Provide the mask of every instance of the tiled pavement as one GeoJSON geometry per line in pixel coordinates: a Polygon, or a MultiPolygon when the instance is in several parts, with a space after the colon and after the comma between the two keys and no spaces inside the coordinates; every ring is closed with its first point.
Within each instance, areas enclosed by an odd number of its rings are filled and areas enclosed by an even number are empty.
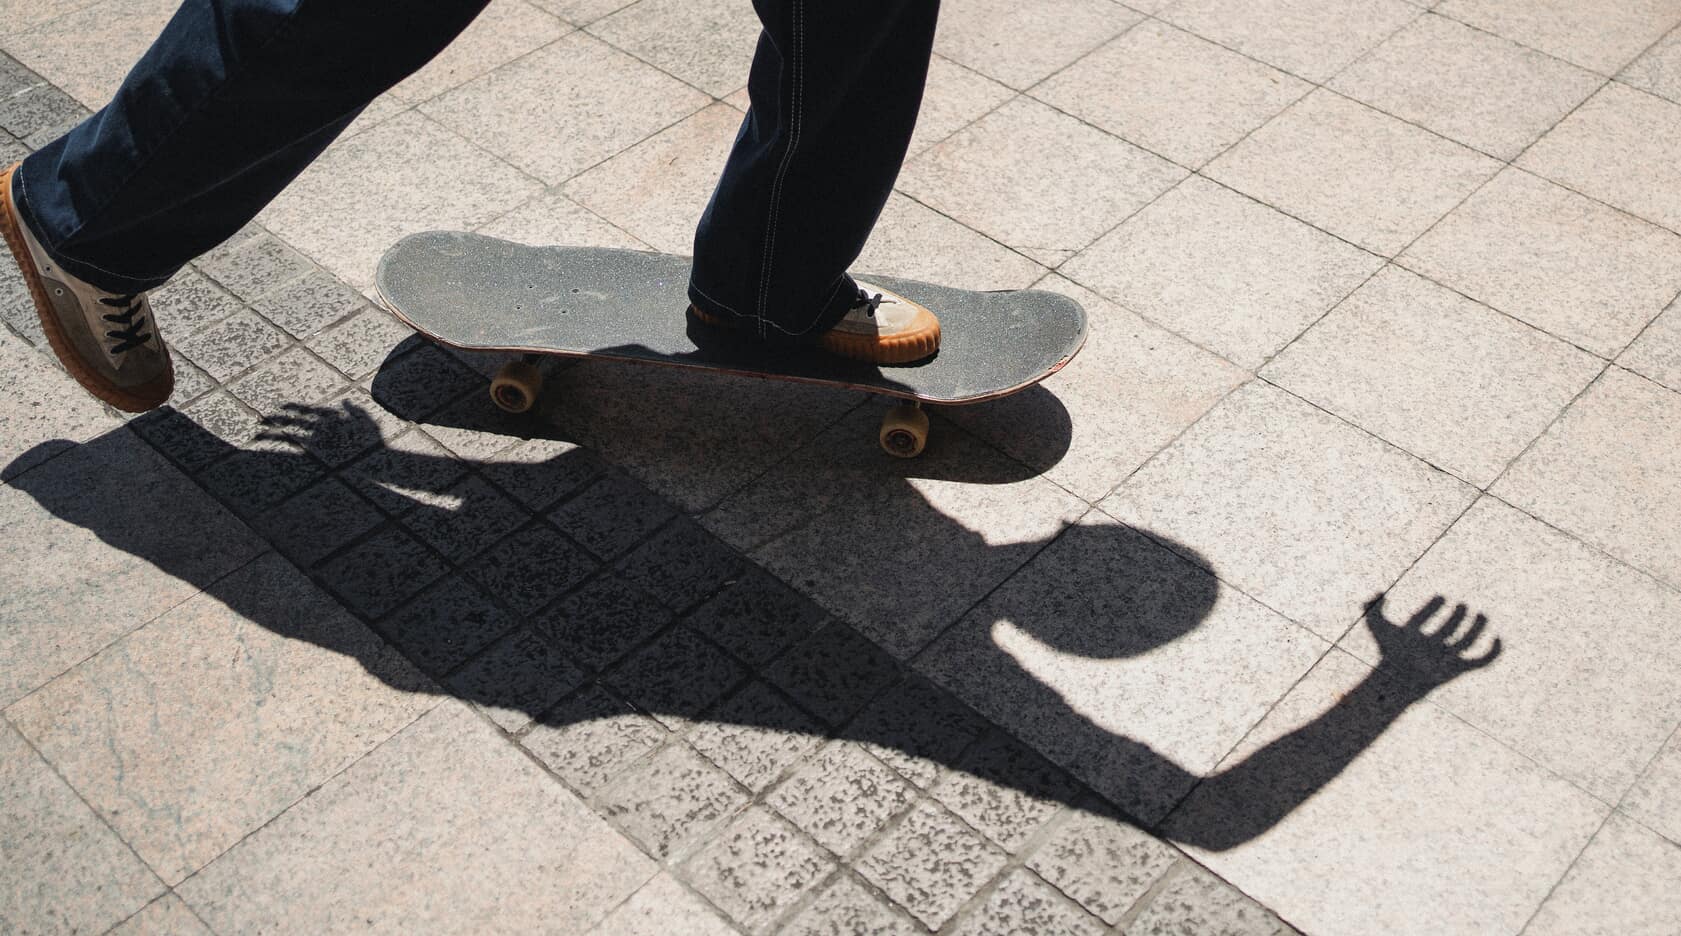
{"type": "MultiPolygon", "coordinates": [[[[860,267],[997,289],[1034,284],[1079,296],[1094,318],[1087,352],[1043,389],[942,416],[927,456],[898,464],[873,448],[874,406],[844,394],[595,366],[559,368],[544,413],[512,420],[484,401],[485,361],[424,346],[362,296],[382,245],[416,228],[471,227],[526,240],[682,249],[736,121],[754,26],[741,0],[499,0],[443,59],[386,95],[252,227],[159,293],[157,311],[180,356],[173,407],[126,423],[77,392],[44,354],[14,278],[0,280],[0,536],[0,932],[527,931],[637,933],[1676,933],[1681,927],[1681,236],[1681,1],[1413,0],[948,0],[914,155],[860,267]]],[[[101,103],[174,0],[0,0],[0,159],[21,155],[101,103]]]]}

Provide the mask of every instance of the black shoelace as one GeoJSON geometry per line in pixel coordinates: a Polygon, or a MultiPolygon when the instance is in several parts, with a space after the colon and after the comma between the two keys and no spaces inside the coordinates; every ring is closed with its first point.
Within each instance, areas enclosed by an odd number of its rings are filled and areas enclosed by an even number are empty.
{"type": "Polygon", "coordinates": [[[858,291],[857,304],[852,308],[856,309],[868,305],[868,315],[873,318],[883,300],[883,293],[876,293],[873,297],[860,287],[858,291]]]}
{"type": "Polygon", "coordinates": [[[111,354],[120,354],[143,345],[152,336],[145,329],[147,322],[145,316],[136,316],[141,306],[139,293],[99,299],[102,305],[121,309],[120,312],[103,314],[102,318],[106,321],[123,327],[106,331],[106,336],[117,343],[111,348],[111,354]]]}

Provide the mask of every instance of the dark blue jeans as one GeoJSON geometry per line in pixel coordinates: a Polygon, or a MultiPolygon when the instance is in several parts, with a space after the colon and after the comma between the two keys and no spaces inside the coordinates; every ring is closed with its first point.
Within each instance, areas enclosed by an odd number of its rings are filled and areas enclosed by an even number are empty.
{"type": "MultiPolygon", "coordinates": [[[[130,292],[153,288],[247,223],[339,135],[369,101],[427,62],[468,25],[489,0],[187,0],[105,107],[65,136],[24,160],[15,189],[29,225],[63,268],[104,290],[130,292]]],[[[753,0],[764,26],[748,82],[752,104],[697,233],[691,299],[713,315],[738,319],[766,339],[812,336],[844,315],[855,289],[844,271],[856,259],[890,192],[906,151],[922,96],[939,0],[753,0]]]]}

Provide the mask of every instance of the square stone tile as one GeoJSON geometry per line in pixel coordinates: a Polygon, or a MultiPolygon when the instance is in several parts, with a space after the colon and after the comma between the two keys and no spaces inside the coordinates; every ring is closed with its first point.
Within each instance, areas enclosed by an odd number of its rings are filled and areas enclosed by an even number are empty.
{"type": "Polygon", "coordinates": [[[1229,582],[1325,638],[1335,640],[1357,619],[1367,599],[1390,585],[1474,499],[1476,490],[1277,389],[1252,383],[1238,390],[1102,503],[1109,514],[1161,538],[1229,582]]]}
{"type": "Polygon", "coordinates": [[[451,575],[379,621],[376,629],[426,672],[439,675],[451,670],[517,626],[517,622],[483,591],[459,575],[451,575]]]}
{"type": "Polygon", "coordinates": [[[1617,360],[1619,364],[1671,389],[1681,393],[1681,310],[1681,306],[1673,304],[1667,310],[1654,320],[1617,360]]]}
{"type": "Polygon", "coordinates": [[[126,920],[122,925],[110,931],[111,936],[213,936],[210,931],[176,895],[169,893],[155,900],[140,911],[126,920]]]}
{"type": "MultiPolygon", "coordinates": [[[[508,413],[495,404],[488,393],[468,393],[424,419],[425,431],[465,463],[477,463],[482,469],[531,434],[533,423],[528,415],[508,413]]],[[[546,455],[558,455],[576,448],[570,444],[546,439],[527,439],[543,451],[531,451],[531,456],[540,460],[546,455]]],[[[457,363],[474,370],[480,359],[466,357],[444,347],[443,352],[457,363]]],[[[520,466],[510,476],[519,481],[536,481],[534,466],[520,466]]],[[[468,388],[477,381],[463,375],[462,385],[468,388]]],[[[562,470],[554,472],[562,482],[571,472],[562,470]]],[[[565,468],[566,462],[561,460],[560,467],[565,468]]]]}
{"type": "Polygon", "coordinates": [[[1279,355],[1261,373],[1263,377],[1439,467],[1482,487],[1493,481],[1603,369],[1603,361],[1404,270],[1390,266],[1378,274],[1279,355]]]}
{"type": "Polygon", "coordinates": [[[421,111],[548,184],[559,183],[709,104],[707,96],[590,36],[575,32],[421,106],[421,111]],[[551,129],[564,126],[567,132],[557,137],[551,129]]]}
{"type": "Polygon", "coordinates": [[[1441,16],[1427,14],[1418,18],[1371,53],[1337,76],[1329,85],[1335,90],[1505,161],[1512,159],[1601,86],[1603,78],[1536,51],[1441,16]]]}
{"type": "Polygon", "coordinates": [[[882,458],[877,440],[878,410],[863,407],[702,518],[711,529],[767,570],[837,613],[891,653],[902,658],[921,648],[1084,510],[1084,503],[956,428],[938,424],[923,457],[913,461],[882,458]]]}
{"type": "Polygon", "coordinates": [[[674,628],[631,657],[605,680],[612,690],[651,715],[672,730],[680,730],[699,719],[720,698],[745,679],[748,673],[721,651],[686,629],[674,628]]]}
{"type": "Polygon", "coordinates": [[[1034,96],[1142,147],[1189,167],[1201,166],[1312,89],[1311,84],[1159,21],[1148,21],[1126,33],[1034,88],[1034,96]]]}
{"type": "Polygon", "coordinates": [[[401,522],[405,527],[448,559],[457,562],[467,561],[511,533],[530,519],[530,514],[477,476],[469,477],[438,493],[449,505],[442,507],[423,506],[406,514],[401,522]]]}
{"type": "Polygon", "coordinates": [[[527,629],[521,628],[501,639],[449,677],[445,684],[451,694],[477,705],[495,722],[510,733],[518,732],[582,683],[585,675],[550,644],[527,629]]]}
{"type": "Polygon", "coordinates": [[[1398,927],[1443,934],[1519,930],[1600,824],[1608,807],[1433,704],[1407,704],[1418,698],[1340,651],[1333,651],[1289,694],[1166,823],[1164,834],[1190,847],[1198,861],[1264,905],[1290,908],[1291,921],[1308,933],[1391,934],[1398,927]]]}
{"type": "Polygon", "coordinates": [[[738,553],[687,518],[678,518],[618,562],[616,568],[623,578],[679,612],[692,607],[740,576],[744,568],[744,560],[738,553]]]}
{"type": "MultiPolygon", "coordinates": [[[[214,393],[200,398],[180,410],[167,406],[138,416],[129,423],[129,428],[185,472],[197,472],[231,454],[234,449],[233,444],[219,437],[200,421],[200,416],[195,411],[208,404],[238,412],[247,427],[258,426],[256,417],[225,393],[214,393]]],[[[49,448],[43,455],[52,454],[49,448]]]]}
{"type": "Polygon", "coordinates": [[[814,838],[823,847],[844,858],[854,851],[915,800],[915,788],[854,743],[837,741],[820,752],[765,798],[767,803],[814,838]]]}
{"type": "Polygon", "coordinates": [[[321,479],[327,472],[319,461],[302,452],[277,452],[265,448],[241,450],[200,473],[199,478],[202,484],[225,505],[246,519],[251,520],[321,479]]]}
{"type": "Polygon", "coordinates": [[[1673,0],[1641,0],[1604,8],[1562,0],[1443,0],[1435,11],[1606,75],[1612,75],[1681,20],[1681,5],[1673,0]]]}
{"type": "Polygon", "coordinates": [[[446,703],[334,778],[301,803],[228,852],[178,890],[187,903],[218,932],[297,928],[315,932],[368,927],[369,918],[395,931],[477,933],[490,921],[520,932],[548,928],[580,933],[602,918],[654,874],[654,863],[460,704],[446,703]]]}
{"type": "Polygon", "coordinates": [[[408,104],[423,102],[541,47],[570,31],[572,27],[552,14],[522,0],[494,0],[478,15],[467,29],[421,69],[389,90],[392,96],[408,104]]]}
{"type": "Polygon", "coordinates": [[[226,381],[277,354],[289,344],[291,339],[283,332],[248,310],[237,314],[215,325],[175,343],[175,348],[218,381],[226,381]]]}
{"type": "Polygon", "coordinates": [[[581,550],[545,524],[537,523],[520,531],[485,553],[464,571],[488,591],[508,605],[515,613],[523,616],[532,614],[586,579],[598,565],[581,550]]]}
{"type": "Polygon", "coordinates": [[[761,29],[760,22],[751,5],[727,0],[644,0],[588,24],[589,32],[641,60],[718,98],[745,86],[761,29]]]}
{"type": "Polygon", "coordinates": [[[41,132],[57,128],[86,117],[89,111],[67,93],[16,65],[9,59],[4,101],[0,101],[0,129],[18,139],[27,139],[41,132]]]}
{"type": "Polygon", "coordinates": [[[443,560],[398,526],[389,525],[380,532],[317,568],[316,573],[349,607],[371,618],[381,616],[404,603],[447,572],[449,567],[443,560]]]}
{"type": "Polygon", "coordinates": [[[628,900],[613,911],[597,928],[590,931],[591,936],[664,936],[680,931],[688,936],[734,936],[737,932],[709,903],[681,884],[668,873],[662,872],[647,883],[628,900]]]}
{"type": "Polygon", "coordinates": [[[1222,45],[1315,82],[1327,80],[1416,17],[1420,10],[1400,0],[1358,0],[1349,3],[1336,0],[1262,0],[1236,5],[1216,0],[1181,0],[1164,8],[1160,14],[1168,21],[1222,45]]]}
{"type": "Polygon", "coordinates": [[[922,936],[926,931],[918,924],[896,912],[888,903],[849,875],[839,875],[805,908],[778,931],[779,936],[856,936],[861,933],[873,936],[922,936]]]}
{"type": "Polygon", "coordinates": [[[1006,289],[1025,288],[1043,276],[1046,269],[1037,262],[896,191],[890,197],[854,268],[868,274],[890,275],[980,289],[1006,289]]]}
{"type": "MultiPolygon", "coordinates": [[[[364,426],[345,435],[357,440],[374,436],[370,452],[340,470],[340,476],[371,501],[387,512],[400,516],[422,505],[437,503],[437,492],[444,490],[467,472],[467,466],[424,432],[416,429],[396,436],[402,425],[385,413],[389,426],[364,426]]],[[[342,449],[350,449],[353,444],[345,444],[342,449]]]]}
{"type": "Polygon", "coordinates": [[[474,228],[517,206],[541,190],[541,184],[422,115],[411,111],[399,115],[333,146],[265,209],[261,220],[269,229],[313,258],[353,288],[365,290],[372,285],[375,264],[383,251],[402,236],[426,229],[474,228]]]}
{"type": "Polygon", "coordinates": [[[1681,231],[1681,106],[1613,81],[1597,93],[1527,151],[1515,164],[1568,187],[1674,231],[1681,231]]]}
{"type": "MultiPolygon", "coordinates": [[[[1488,619],[1486,633],[1462,654],[1481,655],[1499,638],[1503,653],[1485,669],[1461,677],[1434,692],[1433,701],[1609,803],[1617,803],[1681,721],[1681,702],[1672,690],[1681,678],[1681,650],[1671,639],[1674,621],[1681,620],[1681,595],[1493,498],[1485,497],[1426,554],[1388,595],[1386,617],[1397,626],[1438,594],[1488,619]],[[1598,622],[1617,621],[1609,631],[1598,622]]],[[[1368,626],[1358,626],[1341,643],[1346,651],[1396,673],[1430,676],[1440,671],[1440,662],[1427,654],[1385,654],[1368,626]]],[[[1425,628],[1434,633],[1450,616],[1445,607],[1425,628]]],[[[1468,621],[1457,625],[1468,638],[1468,621]]]]}
{"type": "MultiPolygon", "coordinates": [[[[433,476],[426,471],[426,455],[417,446],[421,434],[413,432],[404,433],[405,423],[374,401],[362,387],[351,387],[342,393],[283,420],[267,420],[258,427],[275,439],[267,444],[282,451],[295,451],[298,446],[333,468],[339,469],[374,502],[397,514],[413,503],[406,493],[436,494],[448,480],[435,487],[425,487],[424,480],[433,476]],[[279,437],[295,440],[296,445],[280,449],[279,437]],[[404,494],[393,494],[379,485],[404,488],[404,494]]],[[[200,409],[201,403],[188,409],[188,413],[200,409]]]]}
{"type": "MultiPolygon", "coordinates": [[[[98,0],[3,0],[0,4],[6,26],[0,27],[0,36],[6,36],[27,31],[32,27],[76,10],[92,5],[98,0]]],[[[10,57],[7,79],[34,78],[26,70],[10,62],[10,57]]]]}
{"type": "Polygon", "coordinates": [[[1678,731],[1646,768],[1645,772],[1625,797],[1620,807],[1622,811],[1675,842],[1681,845],[1681,731],[1678,731]]]}
{"type": "Polygon", "coordinates": [[[1681,238],[1522,171],[1509,169],[1485,186],[1406,251],[1398,262],[1461,292],[1605,357],[1615,357],[1681,289],[1681,238]]]}
{"type": "Polygon", "coordinates": [[[345,286],[329,274],[318,270],[272,291],[254,301],[254,308],[270,321],[296,337],[304,338],[360,309],[366,304],[361,294],[345,286]]]}
{"type": "Polygon", "coordinates": [[[175,344],[181,339],[247,308],[243,302],[189,266],[180,272],[166,284],[148,296],[154,315],[168,342],[175,344]]]}
{"type": "Polygon", "coordinates": [[[0,925],[14,932],[67,933],[105,930],[141,908],[165,889],[163,884],[6,722],[0,722],[0,798],[6,805],[0,817],[0,925]]]}
{"type": "Polygon", "coordinates": [[[1054,932],[1074,936],[1098,936],[1106,931],[1105,925],[1027,869],[1018,868],[1009,872],[981,905],[973,909],[951,932],[963,936],[1007,936],[1018,933],[1054,932]]]}
{"type": "MultiPolygon", "coordinates": [[[[2,44],[7,53],[88,107],[97,109],[105,104],[178,7],[176,0],[105,0],[87,5],[48,0],[45,17],[33,28],[6,36],[2,44]],[[103,50],[97,58],[85,55],[91,42],[103,50]]],[[[23,6],[35,7],[35,0],[28,0],[23,6]]],[[[9,15],[6,33],[12,30],[9,15]]]]}
{"type": "Polygon", "coordinates": [[[1109,925],[1116,925],[1130,909],[1182,856],[1177,850],[1104,809],[1088,804],[1085,809],[1070,809],[1051,834],[1026,860],[1026,866],[1109,925]]]}
{"type": "Polygon", "coordinates": [[[253,563],[10,707],[7,716],[168,884],[176,884],[431,707],[429,684],[382,641],[347,615],[283,560],[269,555],[253,563]]]}
{"type": "Polygon", "coordinates": [[[0,706],[18,699],[130,631],[170,609],[250,560],[263,546],[260,539],[133,434],[116,429],[0,486],[0,540],[6,543],[6,561],[0,564],[0,679],[0,706]],[[147,497],[134,496],[134,479],[145,479],[147,497]]]}
{"type": "Polygon", "coordinates": [[[832,860],[790,823],[761,806],[756,806],[743,813],[702,850],[686,860],[680,873],[700,892],[750,932],[762,932],[827,876],[834,866],[832,860]]]}
{"type": "Polygon", "coordinates": [[[878,887],[931,930],[940,928],[1006,864],[1006,855],[937,804],[925,800],[913,808],[903,821],[871,847],[855,866],[859,874],[878,887]]]}
{"type": "Polygon", "coordinates": [[[328,477],[256,517],[253,524],[276,549],[299,566],[307,568],[378,526],[384,517],[338,478],[328,477]]]}
{"type": "Polygon", "coordinates": [[[1073,799],[1078,789],[1068,776],[1016,740],[995,732],[974,745],[930,791],[931,795],[997,844],[1011,852],[1017,852],[1062,805],[1073,799]]]}
{"type": "Polygon", "coordinates": [[[337,326],[312,336],[307,343],[308,347],[331,365],[354,379],[363,379],[374,373],[388,356],[414,334],[413,330],[383,311],[367,309],[337,326]]]}
{"type": "Polygon", "coordinates": [[[942,776],[946,766],[956,763],[960,754],[991,726],[986,720],[950,693],[914,673],[879,696],[842,730],[842,736],[853,740],[916,786],[927,790],[942,776]]]}
{"type": "MultiPolygon", "coordinates": [[[[1131,813],[1153,823],[1211,769],[1326,648],[1313,635],[1219,581],[1172,551],[1095,511],[1050,546],[917,660],[917,668],[994,722],[1131,813]]],[[[989,768],[995,782],[1042,800],[1063,798],[1043,770],[1002,762],[989,768]]],[[[1234,518],[1236,528],[1252,526],[1234,518]]]]}
{"type": "Polygon", "coordinates": [[[915,156],[1003,103],[1016,94],[1010,88],[940,55],[931,56],[922,103],[907,155],[915,156]]]}
{"type": "Polygon", "coordinates": [[[764,664],[788,646],[809,634],[824,618],[823,610],[813,602],[757,568],[749,569],[685,618],[687,626],[709,637],[746,663],[756,666],[764,664]]]}
{"type": "Polygon", "coordinates": [[[47,356],[0,329],[0,367],[8,374],[4,389],[0,391],[0,480],[8,480],[73,447],[74,443],[120,428],[120,422],[106,411],[105,407],[50,361],[47,356]]]}
{"type": "Polygon", "coordinates": [[[1193,176],[1064,265],[1060,272],[1245,367],[1257,368],[1382,266],[1381,259],[1220,185],[1193,176]]]}
{"type": "Polygon", "coordinates": [[[767,678],[791,695],[799,704],[831,725],[840,725],[849,719],[898,678],[899,667],[887,653],[842,623],[833,622],[779,658],[767,671],[767,678]]]}
{"type": "Polygon", "coordinates": [[[907,163],[898,183],[901,190],[929,206],[1009,246],[1060,261],[1067,251],[1079,250],[1184,177],[1185,170],[1029,98],[1018,98],[989,114],[907,163]],[[1010,178],[1010,185],[999,187],[999,178],[1010,178]]]}
{"type": "Polygon", "coordinates": [[[1152,897],[1147,905],[1124,930],[1125,936],[1165,936],[1176,933],[1219,933],[1225,936],[1296,936],[1296,932],[1268,910],[1225,882],[1190,862],[1181,864],[1170,882],[1152,897]]]}
{"type": "Polygon", "coordinates": [[[576,25],[585,25],[628,5],[636,0],[531,0],[534,4],[576,25]]]}
{"type": "Polygon", "coordinates": [[[1672,31],[1624,69],[1616,78],[1621,82],[1681,104],[1681,28],[1672,31]]]}
{"type": "Polygon", "coordinates": [[[1643,934],[1658,936],[1674,930],[1677,919],[1681,919],[1681,847],[1618,815],[1613,814],[1524,930],[1537,936],[1599,936],[1643,934]]]}
{"type": "Polygon", "coordinates": [[[555,188],[533,198],[517,208],[478,228],[479,233],[528,244],[608,247],[647,250],[649,246],[568,198],[561,189],[555,188]]]}
{"type": "Polygon", "coordinates": [[[481,390],[486,381],[451,354],[432,344],[423,344],[414,350],[386,361],[371,382],[371,396],[386,410],[403,419],[415,421],[422,420],[474,390],[481,390]]]}
{"type": "Polygon", "coordinates": [[[1500,162],[1327,91],[1317,90],[1213,162],[1206,171],[1211,178],[1375,253],[1391,257],[1431,226],[1500,168],[1500,162]]]}
{"type": "Polygon", "coordinates": [[[294,346],[260,365],[229,385],[229,391],[259,414],[266,417],[289,415],[292,407],[316,403],[344,388],[347,382],[345,377],[301,346],[294,346]]]}
{"type": "Polygon", "coordinates": [[[542,510],[591,481],[602,469],[601,463],[589,452],[568,442],[539,438],[526,440],[498,453],[480,465],[480,474],[526,507],[535,510],[542,510]]]}
{"type": "MultiPolygon", "coordinates": [[[[568,181],[562,189],[568,198],[657,250],[687,255],[693,252],[696,225],[708,203],[743,119],[740,113],[725,104],[713,104],[568,181]]],[[[728,0],[730,8],[746,11],[752,17],[751,6],[728,0]]],[[[637,14],[649,4],[645,1],[627,9],[623,15],[637,14]]]]}
{"type": "Polygon", "coordinates": [[[250,238],[228,241],[196,260],[194,265],[217,283],[244,301],[251,302],[316,271],[307,259],[280,240],[268,234],[259,234],[250,238]]]}
{"type": "Polygon", "coordinates": [[[1681,586],[1681,451],[1681,395],[1618,368],[1610,368],[1491,489],[1492,493],[1674,586],[1681,586]]]}
{"type": "Polygon", "coordinates": [[[680,860],[748,804],[749,796],[723,772],[683,743],[668,745],[652,758],[643,761],[598,795],[600,808],[659,860],[680,860]]]}
{"type": "Polygon", "coordinates": [[[672,620],[671,612],[649,596],[611,573],[596,578],[538,616],[531,625],[552,639],[571,659],[596,670],[606,669],[625,654],[667,626],[672,620]]]}
{"type": "Polygon", "coordinates": [[[961,0],[943,7],[934,44],[937,53],[1017,89],[1024,89],[1088,53],[1139,21],[1138,13],[1116,4],[1099,0],[1056,0],[1028,5],[999,0],[961,0]]]}
{"type": "Polygon", "coordinates": [[[563,503],[548,514],[548,520],[602,560],[614,559],[640,542],[668,521],[676,513],[667,501],[633,480],[618,474],[607,474],[594,481],[577,496],[563,503]]]}
{"type": "Polygon", "coordinates": [[[780,693],[763,682],[754,681],[712,710],[688,735],[689,743],[755,794],[761,793],[820,743],[824,731],[821,725],[800,711],[780,693]]]}
{"type": "Polygon", "coordinates": [[[1037,287],[1073,297],[1087,310],[1089,332],[1084,349],[1073,362],[1036,388],[981,405],[954,408],[946,412],[949,419],[1011,456],[1045,472],[1045,477],[1089,502],[1095,503],[1249,376],[1242,369],[1053,273],[1037,287]]]}
{"type": "Polygon", "coordinates": [[[520,743],[584,796],[591,797],[601,793],[615,777],[665,742],[668,732],[659,724],[596,686],[590,686],[578,695],[540,718],[535,726],[521,738],[520,743]]]}

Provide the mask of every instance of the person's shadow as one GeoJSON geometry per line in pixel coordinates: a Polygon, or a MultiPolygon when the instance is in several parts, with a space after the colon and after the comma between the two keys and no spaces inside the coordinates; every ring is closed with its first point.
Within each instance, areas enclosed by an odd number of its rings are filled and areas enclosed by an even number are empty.
{"type": "MultiPolygon", "coordinates": [[[[1367,604],[1364,620],[1383,656],[1382,666],[1318,717],[1229,765],[1200,776],[1143,743],[1097,725],[997,646],[982,641],[961,664],[988,674],[989,709],[1023,712],[1034,729],[1028,741],[1131,812],[1122,818],[1185,844],[1216,850],[1232,848],[1265,832],[1332,780],[1406,710],[1440,685],[1497,659],[1500,640],[1473,654],[1488,621],[1459,605],[1435,626],[1446,603],[1439,596],[1402,621],[1390,620],[1380,595],[1367,604]],[[1196,788],[1196,806],[1161,820],[1196,788]]],[[[1048,782],[1043,765],[973,755],[976,717],[947,691],[911,674],[891,693],[819,713],[774,705],[716,705],[717,694],[686,691],[684,680],[701,679],[710,662],[666,654],[657,670],[631,663],[634,648],[573,647],[563,635],[556,643],[561,656],[581,659],[580,667],[669,725],[719,720],[783,733],[835,733],[885,754],[948,766],[1036,797],[1091,808],[1072,785],[1048,782]]],[[[1048,613],[1009,622],[1059,653],[1095,660],[1138,658],[1191,633],[1212,612],[1217,582],[1182,545],[1172,549],[1123,526],[1077,524],[1060,533],[1058,556],[1078,565],[1065,576],[1126,600],[1101,603],[1113,616],[1102,619],[1048,613]]],[[[57,517],[190,582],[270,630],[358,658],[364,668],[405,690],[415,689],[413,674],[389,675],[389,666],[359,633],[314,628],[302,633],[290,617],[202,572],[204,563],[159,546],[160,537],[111,504],[132,501],[144,480],[133,465],[104,465],[98,485],[70,490],[51,481],[50,461],[10,481],[57,517]]],[[[167,415],[183,449],[264,478],[319,472],[320,460],[308,453],[382,438],[373,414],[349,404],[329,408],[296,407],[271,420],[260,445],[236,449],[184,417],[167,415]]],[[[459,479],[463,459],[407,447],[374,445],[359,482],[409,494],[404,523],[474,530],[476,515],[504,501],[485,488],[454,488],[447,498],[437,479],[459,479]]],[[[730,588],[764,587],[767,576],[749,566],[673,613],[707,614],[706,632],[787,630],[783,650],[811,634],[824,616],[797,595],[771,613],[749,601],[732,602],[730,588]]],[[[592,717],[590,705],[555,703],[551,694],[514,692],[492,681],[455,679],[457,655],[443,647],[415,646],[409,634],[403,653],[436,680],[427,689],[494,707],[519,707],[540,723],[557,727],[592,717]]],[[[905,530],[978,538],[917,496],[920,511],[895,519],[905,530]]],[[[452,610],[459,619],[498,620],[514,631],[534,617],[490,596],[485,607],[452,610]]],[[[590,475],[588,450],[573,447],[530,469],[562,477],[590,475]]],[[[84,444],[91,457],[133,461],[112,433],[84,444]]],[[[1062,421],[1060,445],[1067,447],[1066,414],[1048,391],[1036,388],[1029,404],[1062,421]]],[[[900,672],[888,656],[853,634],[831,645],[869,655],[883,668],[900,672]]],[[[820,656],[783,672],[781,679],[826,678],[820,656]]],[[[618,626],[623,610],[604,609],[600,622],[576,621],[578,634],[618,626]]],[[[320,515],[287,518],[298,527],[333,525],[332,507],[323,501],[320,515]]],[[[967,478],[960,463],[944,471],[979,483],[1006,481],[992,465],[967,478]]],[[[719,648],[705,640],[676,643],[712,658],[719,648]]],[[[777,665],[767,659],[747,659],[740,672],[777,665]]],[[[158,505],[158,523],[168,523],[167,505],[158,505]]],[[[453,637],[441,632],[426,638],[447,644],[453,637]]],[[[464,467],[495,470],[494,460],[464,467]]],[[[16,464],[31,464],[39,453],[29,452],[16,464]]],[[[638,634],[643,647],[659,638],[638,634]]]]}

